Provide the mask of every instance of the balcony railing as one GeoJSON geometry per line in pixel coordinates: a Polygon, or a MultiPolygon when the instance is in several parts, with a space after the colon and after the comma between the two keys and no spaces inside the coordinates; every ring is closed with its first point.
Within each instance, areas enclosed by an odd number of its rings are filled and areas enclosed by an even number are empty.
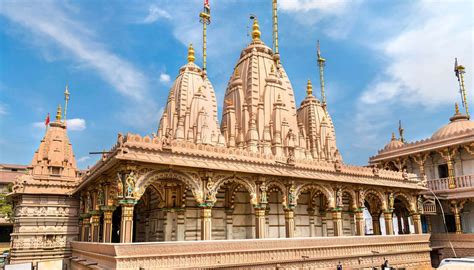
{"type": "MultiPolygon", "coordinates": [[[[447,178],[438,178],[440,179],[436,179],[428,180],[428,183],[427,181],[428,187],[432,190],[449,190],[449,179],[447,178]]],[[[474,175],[465,175],[461,176],[457,176],[454,180],[456,185],[456,188],[463,188],[474,187],[474,175]]]]}

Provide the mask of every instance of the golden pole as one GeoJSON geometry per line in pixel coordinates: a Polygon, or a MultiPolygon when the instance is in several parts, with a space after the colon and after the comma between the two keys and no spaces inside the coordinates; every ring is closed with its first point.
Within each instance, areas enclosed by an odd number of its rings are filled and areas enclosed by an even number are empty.
{"type": "Polygon", "coordinates": [[[278,39],[278,26],[277,7],[277,0],[273,0],[272,2],[273,6],[273,49],[275,54],[279,54],[278,39]]]}
{"type": "Polygon", "coordinates": [[[466,114],[467,117],[470,118],[468,107],[466,89],[465,90],[464,80],[464,76],[465,70],[464,66],[460,65],[458,65],[457,60],[457,58],[455,58],[455,67],[454,69],[456,76],[458,79],[460,90],[462,100],[464,108],[465,108],[466,114]]]}
{"type": "Polygon", "coordinates": [[[318,39],[317,46],[317,58],[319,69],[320,82],[321,92],[321,100],[324,107],[326,106],[326,99],[324,87],[324,73],[325,59],[321,57],[320,47],[320,43],[318,39]]]}
{"type": "Polygon", "coordinates": [[[200,21],[203,25],[203,49],[202,47],[203,53],[203,70],[205,74],[206,68],[207,62],[207,25],[211,23],[210,19],[211,17],[210,12],[210,8],[207,4],[206,6],[205,4],[203,12],[200,13],[200,21]]]}

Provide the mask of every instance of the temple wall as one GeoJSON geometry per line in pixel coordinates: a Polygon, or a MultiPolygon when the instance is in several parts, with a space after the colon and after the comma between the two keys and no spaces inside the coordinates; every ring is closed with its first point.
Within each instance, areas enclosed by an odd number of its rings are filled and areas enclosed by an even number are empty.
{"type": "Polygon", "coordinates": [[[65,258],[69,257],[71,254],[70,242],[77,240],[79,232],[78,221],[78,211],[79,203],[77,199],[73,197],[57,195],[37,195],[21,194],[14,198],[15,202],[14,217],[14,229],[11,235],[11,263],[28,262],[35,262],[43,260],[65,258]]]}

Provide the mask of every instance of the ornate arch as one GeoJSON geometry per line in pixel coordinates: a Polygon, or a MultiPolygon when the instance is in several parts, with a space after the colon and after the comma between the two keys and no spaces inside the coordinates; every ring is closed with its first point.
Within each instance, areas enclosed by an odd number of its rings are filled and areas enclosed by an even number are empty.
{"type": "Polygon", "coordinates": [[[382,211],[386,211],[388,209],[386,199],[384,195],[381,191],[372,188],[367,190],[363,193],[365,194],[364,198],[367,202],[367,198],[371,195],[376,198],[379,199],[380,205],[380,207],[382,211]]]}
{"type": "Polygon", "coordinates": [[[335,200],[334,195],[331,189],[330,188],[323,185],[317,184],[311,183],[313,184],[303,184],[298,186],[295,193],[296,197],[295,201],[296,203],[298,199],[302,192],[309,190],[316,190],[321,192],[326,198],[328,202],[328,207],[333,208],[335,207],[335,200]]]}
{"type": "Polygon", "coordinates": [[[349,194],[350,200],[350,207],[353,211],[356,207],[357,209],[357,195],[355,191],[346,186],[345,185],[342,189],[343,194],[349,194]]]}
{"type": "Polygon", "coordinates": [[[395,199],[399,199],[401,201],[405,204],[405,206],[409,212],[416,212],[416,199],[413,198],[413,196],[411,196],[401,191],[394,193],[394,197],[395,199]]]}
{"type": "Polygon", "coordinates": [[[216,180],[212,186],[211,184],[208,188],[209,196],[211,198],[215,198],[215,195],[221,187],[222,186],[227,183],[232,182],[242,185],[249,193],[251,198],[251,204],[256,205],[257,201],[256,184],[252,181],[251,180],[240,177],[233,175],[229,175],[231,176],[218,176],[215,178],[216,180]]]}
{"type": "Polygon", "coordinates": [[[161,180],[170,179],[178,180],[182,182],[188,186],[192,192],[195,198],[198,203],[202,203],[203,201],[202,182],[200,178],[197,174],[192,174],[174,170],[153,170],[142,175],[138,177],[137,181],[135,185],[135,193],[138,198],[142,196],[148,186],[154,182],[161,180]]]}
{"type": "Polygon", "coordinates": [[[281,192],[282,200],[283,205],[286,205],[286,203],[288,200],[287,195],[288,197],[287,191],[286,193],[287,189],[286,187],[281,181],[277,180],[270,180],[270,181],[266,183],[266,191],[268,192],[272,191],[276,189],[280,191],[281,192]]]}

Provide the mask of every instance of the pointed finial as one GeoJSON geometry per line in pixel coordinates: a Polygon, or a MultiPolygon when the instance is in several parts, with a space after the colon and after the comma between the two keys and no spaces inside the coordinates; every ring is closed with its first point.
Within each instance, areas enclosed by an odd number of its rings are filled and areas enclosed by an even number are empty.
{"type": "Polygon", "coordinates": [[[255,16],[253,23],[252,39],[255,41],[256,40],[260,40],[261,34],[260,29],[259,31],[259,26],[257,18],[255,16]]]}
{"type": "Polygon", "coordinates": [[[234,75],[236,78],[237,76],[238,78],[239,74],[238,68],[235,68],[234,75]]]}
{"type": "Polygon", "coordinates": [[[272,73],[274,73],[274,66],[272,63],[270,71],[272,73]]]}
{"type": "Polygon", "coordinates": [[[399,120],[399,126],[398,128],[401,142],[405,143],[403,142],[405,142],[404,137],[404,130],[401,123],[401,120],[399,120]]]}
{"type": "Polygon", "coordinates": [[[455,114],[460,114],[458,103],[456,101],[455,106],[455,114]]]}
{"type": "Polygon", "coordinates": [[[313,91],[312,86],[311,80],[308,79],[307,84],[307,89],[306,91],[308,96],[311,96],[312,94],[312,89],[313,91]]]}
{"type": "Polygon", "coordinates": [[[187,56],[188,62],[194,62],[195,60],[195,53],[192,43],[190,43],[188,49],[188,58],[187,56]]]}
{"type": "Polygon", "coordinates": [[[395,133],[396,132],[392,132],[392,136],[391,139],[392,141],[396,140],[395,133]]]}
{"type": "Polygon", "coordinates": [[[61,117],[62,113],[61,105],[59,103],[57,110],[56,118],[56,122],[60,122],[61,121],[61,117]]]}

